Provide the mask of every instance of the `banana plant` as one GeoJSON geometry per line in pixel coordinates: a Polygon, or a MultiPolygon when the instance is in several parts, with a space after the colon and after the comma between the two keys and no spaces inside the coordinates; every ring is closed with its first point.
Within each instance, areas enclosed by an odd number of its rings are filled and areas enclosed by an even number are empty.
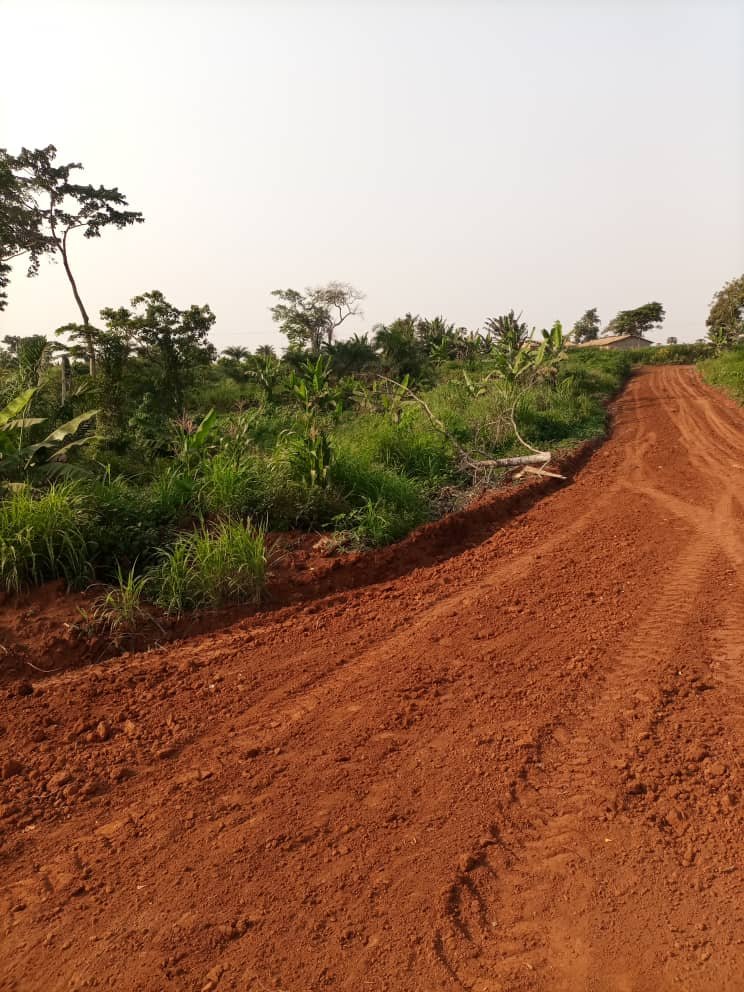
{"type": "Polygon", "coordinates": [[[248,374],[256,383],[263,392],[265,403],[269,404],[273,403],[276,391],[285,375],[281,362],[272,354],[258,354],[252,358],[252,364],[248,374]]]}
{"type": "Polygon", "coordinates": [[[65,461],[72,450],[88,443],[93,439],[90,434],[79,438],[75,437],[81,427],[97,415],[98,410],[90,410],[57,427],[41,441],[29,444],[24,443],[25,432],[44,423],[47,419],[27,416],[31,402],[39,387],[30,387],[12,400],[0,412],[0,477],[16,482],[33,474],[46,478],[76,474],[76,470],[65,461]]]}
{"type": "Polygon", "coordinates": [[[555,321],[550,330],[542,330],[543,340],[533,354],[532,358],[535,371],[541,375],[553,378],[557,375],[558,365],[567,358],[567,352],[566,341],[560,321],[555,321]]]}
{"type": "Polygon", "coordinates": [[[332,362],[331,358],[320,355],[314,360],[308,360],[302,365],[299,377],[293,370],[290,376],[289,383],[291,390],[304,407],[306,413],[309,417],[316,413],[331,411],[340,412],[340,403],[337,391],[333,389],[330,381],[331,377],[332,362]]]}
{"type": "Polygon", "coordinates": [[[405,404],[410,402],[408,395],[410,376],[406,373],[398,384],[383,378],[376,379],[368,389],[362,382],[357,391],[357,401],[360,409],[387,415],[396,424],[400,423],[405,404]]]}
{"type": "Polygon", "coordinates": [[[470,398],[478,398],[486,394],[487,390],[486,386],[482,383],[474,383],[471,379],[466,370],[463,369],[462,372],[465,389],[470,398]]]}

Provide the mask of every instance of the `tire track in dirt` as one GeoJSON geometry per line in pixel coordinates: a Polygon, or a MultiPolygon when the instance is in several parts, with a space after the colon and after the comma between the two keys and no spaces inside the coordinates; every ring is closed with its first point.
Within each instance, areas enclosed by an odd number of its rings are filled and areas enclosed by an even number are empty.
{"type": "MultiPolygon", "coordinates": [[[[558,727],[553,738],[569,745],[560,749],[560,761],[545,770],[546,755],[539,751],[516,798],[529,822],[539,824],[519,855],[524,826],[521,822],[519,836],[497,833],[498,840],[487,839],[472,858],[474,870],[489,877],[498,907],[488,929],[489,943],[520,945],[524,950],[508,955],[504,963],[502,950],[496,960],[479,961],[476,974],[461,974],[451,954],[446,964],[464,988],[501,989],[503,980],[513,981],[525,969],[543,967],[551,955],[541,947],[540,933],[554,892],[553,879],[570,865],[589,860],[589,853],[581,840],[582,810],[600,807],[607,797],[596,783],[596,761],[589,762],[593,742],[588,728],[610,725],[603,740],[602,762],[609,767],[624,763],[628,750],[628,740],[635,730],[635,721],[628,711],[628,687],[637,684],[649,666],[659,661],[656,646],[667,632],[669,615],[681,615],[698,590],[712,555],[711,548],[696,543],[672,565],[665,593],[612,664],[599,697],[577,725],[558,727]],[[495,846],[500,855],[506,848],[509,860],[489,861],[488,854],[495,846]],[[500,930],[503,917],[508,921],[508,930],[518,929],[518,939],[500,930]],[[505,884],[506,875],[511,880],[511,891],[505,884]]],[[[465,888],[481,927],[489,900],[480,892],[471,872],[454,884],[465,888]]],[[[460,898],[453,893],[449,900],[458,907],[455,926],[460,933],[471,934],[478,923],[464,923],[460,898]]],[[[673,655],[684,631],[678,630],[675,637],[666,637],[665,654],[673,655]]],[[[559,988],[559,976],[553,976],[551,988],[559,988]]]]}
{"type": "Polygon", "coordinates": [[[32,696],[7,695],[2,747],[22,767],[0,783],[0,989],[21,992],[78,988],[149,990],[451,992],[736,990],[744,967],[742,903],[742,643],[744,628],[742,509],[735,461],[744,460],[744,417],[683,368],[640,372],[617,403],[612,436],[572,481],[469,548],[466,514],[460,520],[464,552],[417,550],[424,568],[399,567],[387,582],[373,569],[371,584],[149,653],[49,679],[32,696]],[[109,733],[95,738],[102,717],[109,733]]]}
{"type": "MultiPolygon", "coordinates": [[[[672,566],[665,593],[617,658],[607,678],[603,692],[577,728],[558,728],[557,740],[568,739],[572,747],[560,750],[560,764],[546,769],[542,760],[535,763],[516,799],[523,807],[529,825],[539,823],[537,831],[520,824],[520,836],[531,838],[526,841],[497,832],[482,839],[447,896],[446,913],[454,919],[449,937],[454,949],[449,955],[442,934],[435,935],[436,953],[461,987],[486,992],[502,988],[541,987],[546,975],[526,981],[525,972],[541,972],[561,959],[561,943],[570,943],[570,926],[561,927],[557,946],[547,947],[545,924],[555,892],[555,879],[567,869],[590,861],[592,852],[580,830],[584,810],[600,808],[608,799],[596,777],[596,761],[589,769],[590,736],[581,733],[581,726],[615,725],[603,742],[602,761],[607,768],[627,769],[634,737],[639,735],[638,720],[627,720],[627,689],[642,682],[648,667],[674,659],[687,632],[683,625],[669,632],[669,617],[684,617],[719,560],[730,559],[738,570],[744,562],[744,545],[731,530],[734,493],[727,482],[712,512],[651,485],[629,481],[643,469],[641,463],[653,441],[648,438],[646,444],[629,453],[621,486],[628,493],[640,493],[694,527],[689,548],[672,566]],[[478,887],[477,875],[484,881],[488,896],[478,887]],[[495,946],[496,956],[486,953],[495,946]],[[463,953],[462,942],[471,946],[463,953]]],[[[742,734],[740,695],[743,683],[744,605],[739,586],[725,612],[726,620],[714,637],[711,666],[727,689],[727,702],[734,715],[731,733],[742,734]]],[[[711,448],[725,455],[744,447],[741,439],[716,417],[706,417],[707,432],[687,409],[679,419],[683,440],[702,449],[704,465],[722,468],[709,453],[711,448]]],[[[593,970],[587,965],[578,977],[574,967],[568,977],[553,969],[545,988],[568,990],[592,981],[593,970]]],[[[682,370],[676,370],[683,398],[699,398],[682,370]]],[[[644,783],[631,780],[630,793],[646,791],[644,783]]],[[[636,988],[637,976],[627,977],[627,988],[636,988]]],[[[651,721],[640,727],[640,736],[647,736],[651,721]]],[[[664,399],[657,386],[653,395],[664,399]]]]}

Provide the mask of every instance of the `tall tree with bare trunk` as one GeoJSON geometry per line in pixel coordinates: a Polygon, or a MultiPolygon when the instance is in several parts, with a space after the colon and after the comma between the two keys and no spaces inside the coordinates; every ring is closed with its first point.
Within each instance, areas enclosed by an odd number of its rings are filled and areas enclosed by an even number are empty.
{"type": "Polygon", "coordinates": [[[10,155],[6,149],[0,149],[0,233],[2,237],[0,261],[0,291],[8,278],[8,262],[21,254],[29,257],[28,276],[38,273],[41,258],[46,255],[61,258],[86,334],[86,344],[90,374],[96,375],[96,356],[90,320],[71,267],[69,251],[69,235],[81,229],[85,238],[98,238],[105,227],[122,228],[145,221],[142,213],[125,209],[128,205],[126,197],[116,188],[78,184],[71,180],[72,172],[83,168],[80,163],[54,164],[57,152],[54,144],[41,149],[22,148],[19,156],[10,155]]]}

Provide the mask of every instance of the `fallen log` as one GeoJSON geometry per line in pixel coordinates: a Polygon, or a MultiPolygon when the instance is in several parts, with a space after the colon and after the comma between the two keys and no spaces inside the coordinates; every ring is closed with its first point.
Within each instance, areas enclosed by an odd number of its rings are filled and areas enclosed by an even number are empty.
{"type": "Polygon", "coordinates": [[[544,451],[529,455],[508,457],[492,460],[491,464],[501,467],[538,464],[547,464],[551,459],[551,452],[544,451]]]}

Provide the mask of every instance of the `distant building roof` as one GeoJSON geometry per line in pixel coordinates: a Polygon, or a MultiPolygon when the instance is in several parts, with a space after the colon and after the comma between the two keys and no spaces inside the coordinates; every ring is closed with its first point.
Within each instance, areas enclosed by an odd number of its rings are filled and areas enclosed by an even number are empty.
{"type": "Polygon", "coordinates": [[[637,340],[640,346],[650,346],[655,343],[650,340],[636,335],[626,334],[622,335],[614,335],[599,337],[595,339],[577,344],[576,347],[599,347],[613,344],[628,340],[637,340]]]}

